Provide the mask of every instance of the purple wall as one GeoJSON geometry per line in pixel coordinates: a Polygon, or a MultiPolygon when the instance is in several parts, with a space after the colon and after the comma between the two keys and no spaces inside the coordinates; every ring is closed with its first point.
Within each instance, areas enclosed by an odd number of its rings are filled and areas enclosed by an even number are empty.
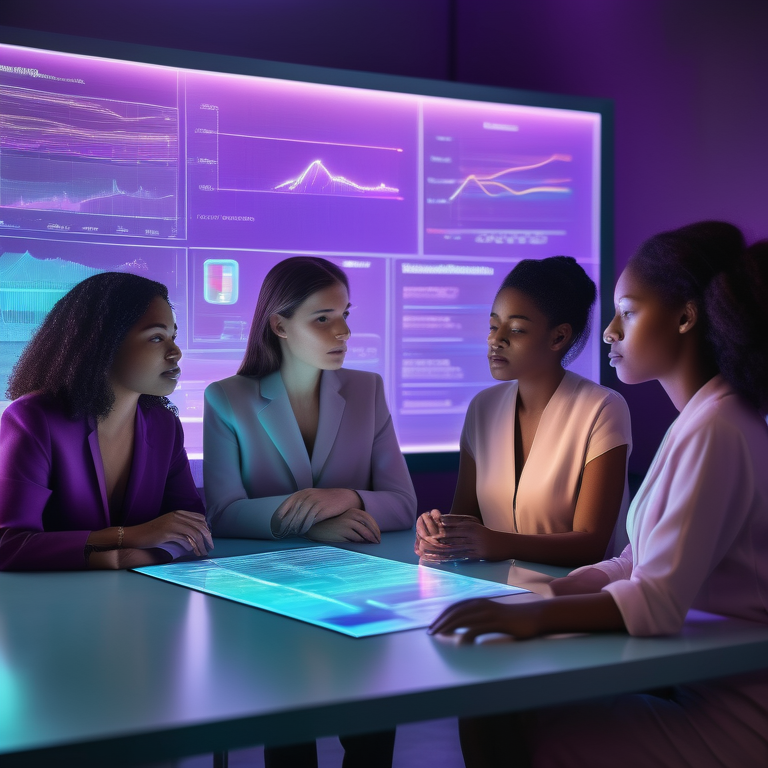
{"type": "MultiPolygon", "coordinates": [[[[154,45],[420,77],[447,78],[453,73],[463,81],[614,99],[616,106],[616,272],[641,241],[655,232],[706,217],[726,218],[742,226],[751,239],[767,236],[768,120],[768,44],[768,2],[760,0],[580,0],[324,0],[188,0],[184,3],[167,0],[80,0],[75,4],[51,0],[5,0],[0,7],[0,24],[154,45]]],[[[635,418],[635,444],[631,469],[644,472],[674,411],[656,384],[623,389],[635,418]]],[[[440,480],[431,475],[423,494],[427,503],[427,488],[440,480]]]]}
{"type": "MultiPolygon", "coordinates": [[[[768,123],[768,4],[763,0],[621,0],[516,0],[512,2],[478,2],[459,0],[457,74],[460,80],[570,94],[611,98],[615,101],[615,242],[617,276],[638,244],[654,233],[705,218],[723,218],[744,227],[749,239],[768,237],[768,142],[764,128],[768,123]]],[[[658,383],[619,388],[632,409],[635,445],[630,469],[643,474],[675,412],[658,383]]]]}

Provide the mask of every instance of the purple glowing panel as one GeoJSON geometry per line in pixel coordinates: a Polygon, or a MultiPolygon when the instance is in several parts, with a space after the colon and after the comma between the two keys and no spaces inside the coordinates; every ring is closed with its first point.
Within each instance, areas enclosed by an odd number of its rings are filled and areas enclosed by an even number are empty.
{"type": "Polygon", "coordinates": [[[184,236],[183,190],[178,75],[174,70],[5,47],[0,47],[0,95],[3,105],[0,127],[0,212],[3,228],[107,236],[129,236],[147,238],[179,238],[184,236]]]}
{"type": "MultiPolygon", "coordinates": [[[[500,280],[520,260],[564,253],[575,256],[597,283],[599,275],[601,117],[599,113],[462,100],[115,61],[0,45],[0,342],[0,387],[3,391],[19,353],[55,300],[81,279],[104,269],[131,270],[168,284],[180,329],[182,379],[172,399],[179,407],[190,457],[202,457],[202,393],[209,382],[234,374],[243,354],[254,307],[264,275],[276,262],[295,254],[317,254],[341,266],[349,274],[352,336],[345,365],[381,374],[397,431],[404,451],[456,450],[466,405],[476,392],[490,384],[485,347],[489,309],[500,280]]],[[[595,333],[573,369],[595,380],[599,379],[599,339],[595,333]]]]}
{"type": "Polygon", "coordinates": [[[599,202],[596,170],[598,127],[594,114],[493,104],[453,103],[444,100],[424,102],[424,233],[426,253],[488,256],[511,255],[535,258],[555,252],[597,257],[594,213],[599,202]]]}
{"type": "Polygon", "coordinates": [[[417,126],[418,100],[414,97],[321,85],[242,77],[188,74],[186,81],[190,166],[190,236],[202,244],[314,251],[414,252],[417,236],[417,126]]]}

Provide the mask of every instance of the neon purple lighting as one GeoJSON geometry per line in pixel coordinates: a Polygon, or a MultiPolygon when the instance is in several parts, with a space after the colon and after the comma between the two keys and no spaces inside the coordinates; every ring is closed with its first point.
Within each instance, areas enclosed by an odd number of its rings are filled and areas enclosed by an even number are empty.
{"type": "MultiPolygon", "coordinates": [[[[476,391],[493,383],[485,358],[488,311],[502,277],[520,260],[565,253],[576,257],[594,280],[599,281],[600,115],[595,113],[473,101],[178,69],[0,45],[0,388],[3,392],[13,364],[52,302],[88,273],[111,269],[133,270],[169,285],[180,328],[182,378],[174,397],[183,419],[190,457],[202,455],[202,391],[210,381],[234,374],[241,360],[258,291],[266,272],[277,262],[296,253],[323,255],[346,269],[351,284],[351,338],[345,365],[382,374],[400,443],[406,451],[455,451],[466,406],[476,391]]],[[[597,380],[600,342],[595,335],[573,370],[597,380]]]]}

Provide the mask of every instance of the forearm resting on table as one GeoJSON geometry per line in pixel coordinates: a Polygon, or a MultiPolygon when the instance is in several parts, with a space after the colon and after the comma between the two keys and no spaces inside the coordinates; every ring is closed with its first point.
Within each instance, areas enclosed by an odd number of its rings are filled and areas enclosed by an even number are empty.
{"type": "Polygon", "coordinates": [[[118,548],[122,542],[120,542],[119,528],[117,525],[100,530],[91,532],[86,540],[86,544],[95,547],[114,549],[118,548]]]}
{"type": "Polygon", "coordinates": [[[626,631],[626,627],[621,613],[612,595],[608,592],[601,592],[597,594],[565,596],[533,602],[529,604],[539,610],[540,634],[554,634],[575,632],[626,631]]]}

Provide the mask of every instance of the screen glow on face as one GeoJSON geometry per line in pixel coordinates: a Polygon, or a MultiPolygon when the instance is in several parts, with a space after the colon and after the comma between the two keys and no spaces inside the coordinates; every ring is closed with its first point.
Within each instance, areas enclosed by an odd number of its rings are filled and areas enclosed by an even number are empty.
{"type": "MultiPolygon", "coordinates": [[[[405,452],[456,450],[466,407],[476,392],[493,383],[485,358],[488,313],[501,280],[520,259],[572,254],[599,283],[601,115],[592,112],[456,99],[167,67],[0,45],[0,308],[0,392],[23,347],[55,301],[81,279],[104,270],[132,271],[167,284],[177,315],[185,368],[173,398],[180,411],[190,458],[202,458],[202,393],[209,382],[234,374],[241,360],[261,281],[275,263],[298,253],[327,257],[347,272],[355,309],[345,366],[382,375],[398,438],[405,452]]],[[[599,377],[599,341],[597,332],[571,369],[596,381],[599,377]]]]}
{"type": "Polygon", "coordinates": [[[303,621],[355,637],[361,637],[426,627],[448,606],[462,599],[519,594],[528,590],[426,567],[408,564],[326,546],[302,548],[242,556],[137,568],[137,572],[193,589],[303,621]]]}

